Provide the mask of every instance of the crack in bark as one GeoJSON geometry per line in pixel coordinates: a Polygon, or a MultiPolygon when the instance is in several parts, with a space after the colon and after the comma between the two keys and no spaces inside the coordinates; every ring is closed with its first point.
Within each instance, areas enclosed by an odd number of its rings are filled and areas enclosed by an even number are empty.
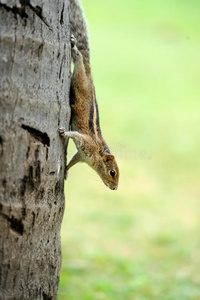
{"type": "Polygon", "coordinates": [[[63,57],[60,65],[59,76],[59,80],[61,77],[62,69],[64,61],[64,55],[63,57]]]}
{"type": "Polygon", "coordinates": [[[0,156],[3,156],[3,140],[1,136],[0,137],[0,156]]]}
{"type": "Polygon", "coordinates": [[[50,298],[44,291],[42,294],[44,300],[52,300],[53,299],[50,295],[50,298]]]}
{"type": "Polygon", "coordinates": [[[24,18],[28,18],[28,16],[25,11],[25,7],[9,6],[5,4],[1,3],[0,2],[0,7],[3,7],[6,11],[10,11],[11,12],[15,15],[17,15],[17,13],[20,17],[24,18]]]}
{"type": "Polygon", "coordinates": [[[64,1],[63,3],[63,7],[62,8],[60,20],[60,24],[63,25],[64,22],[63,19],[64,7],[65,9],[64,5],[64,1]]]}
{"type": "Polygon", "coordinates": [[[2,3],[0,3],[0,7],[3,7],[6,11],[10,11],[11,12],[15,15],[19,14],[18,15],[22,18],[23,18],[27,19],[29,17],[26,11],[25,10],[26,6],[28,6],[41,20],[49,29],[49,30],[53,31],[50,25],[47,20],[43,15],[42,12],[42,8],[39,6],[38,5],[34,6],[30,3],[32,1],[28,0],[21,0],[20,6],[15,6],[17,5],[11,6],[7,5],[2,3]]]}
{"type": "Polygon", "coordinates": [[[42,12],[42,8],[39,6],[38,5],[34,7],[34,6],[31,5],[30,1],[23,1],[27,3],[27,7],[28,5],[32,11],[36,13],[36,14],[49,29],[49,30],[53,31],[47,20],[43,15],[42,12]]]}
{"type": "Polygon", "coordinates": [[[50,139],[46,132],[42,132],[34,128],[27,125],[22,124],[21,126],[23,129],[28,131],[33,138],[37,140],[45,146],[50,146],[50,139]]]}
{"type": "Polygon", "coordinates": [[[10,226],[11,230],[20,235],[23,235],[24,227],[22,220],[23,219],[17,219],[12,216],[11,218],[6,215],[7,214],[2,213],[1,214],[10,224],[10,226]]]}

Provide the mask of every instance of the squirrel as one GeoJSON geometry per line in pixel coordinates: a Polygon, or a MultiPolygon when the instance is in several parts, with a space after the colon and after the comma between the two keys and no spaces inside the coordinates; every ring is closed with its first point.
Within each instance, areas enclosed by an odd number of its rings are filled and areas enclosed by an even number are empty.
{"type": "Polygon", "coordinates": [[[71,54],[74,64],[74,70],[71,78],[70,93],[71,117],[71,131],[66,131],[64,127],[59,127],[58,131],[63,138],[72,138],[76,146],[77,151],[71,159],[66,167],[66,172],[74,165],[79,162],[85,162],[96,171],[106,186],[108,186],[111,190],[115,190],[118,188],[119,170],[117,163],[109,148],[103,138],[102,135],[99,122],[99,114],[91,72],[90,61],[90,53],[89,42],[86,23],[80,3],[78,0],[70,0],[70,20],[71,42],[71,54]]]}

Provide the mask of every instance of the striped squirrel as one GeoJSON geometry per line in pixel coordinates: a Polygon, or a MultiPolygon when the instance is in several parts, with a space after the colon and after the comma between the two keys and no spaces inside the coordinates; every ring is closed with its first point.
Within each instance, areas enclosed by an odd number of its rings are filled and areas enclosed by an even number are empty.
{"type": "Polygon", "coordinates": [[[75,164],[79,162],[85,162],[97,172],[106,186],[115,191],[118,187],[119,171],[115,158],[111,153],[107,145],[102,136],[99,123],[99,114],[96,100],[95,91],[91,75],[90,60],[90,53],[87,29],[86,23],[80,3],[78,0],[70,0],[70,20],[71,42],[71,52],[74,63],[74,68],[71,80],[70,93],[71,115],[71,131],[66,131],[62,126],[58,129],[61,136],[67,138],[72,138],[76,146],[77,151],[71,159],[66,167],[66,171],[70,169],[75,164]]]}

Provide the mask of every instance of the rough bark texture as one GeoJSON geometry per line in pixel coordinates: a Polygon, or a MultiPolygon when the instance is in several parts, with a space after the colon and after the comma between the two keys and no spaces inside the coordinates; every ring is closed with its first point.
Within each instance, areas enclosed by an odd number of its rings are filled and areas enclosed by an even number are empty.
{"type": "Polygon", "coordinates": [[[29,0],[0,0],[0,24],[1,38],[0,51],[0,296],[0,300],[19,299],[55,299],[59,281],[59,273],[61,261],[60,228],[64,210],[64,182],[65,146],[59,136],[57,130],[59,124],[68,128],[70,116],[69,100],[70,66],[70,45],[68,8],[69,4],[67,0],[51,0],[47,1],[29,0]]]}

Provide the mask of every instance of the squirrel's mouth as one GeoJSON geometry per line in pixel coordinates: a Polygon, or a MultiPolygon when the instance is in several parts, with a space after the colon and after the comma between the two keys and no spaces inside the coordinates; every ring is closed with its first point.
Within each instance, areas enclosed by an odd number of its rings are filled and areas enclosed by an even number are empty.
{"type": "Polygon", "coordinates": [[[117,190],[118,188],[118,186],[111,188],[113,190],[117,190]]]}
{"type": "Polygon", "coordinates": [[[112,184],[106,183],[105,185],[111,189],[112,190],[117,190],[118,188],[118,186],[112,184]]]}

